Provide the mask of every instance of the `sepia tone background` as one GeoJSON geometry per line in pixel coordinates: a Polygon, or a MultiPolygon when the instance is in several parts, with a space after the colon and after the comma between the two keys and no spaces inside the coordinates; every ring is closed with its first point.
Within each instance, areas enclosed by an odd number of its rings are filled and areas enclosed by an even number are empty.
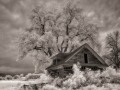
{"type": "MultiPolygon", "coordinates": [[[[20,73],[33,72],[34,70],[32,62],[32,60],[27,57],[26,60],[16,62],[17,52],[16,48],[15,47],[15,42],[21,30],[22,30],[27,26],[29,25],[29,21],[28,18],[33,8],[41,3],[42,3],[48,7],[53,7],[53,8],[57,6],[62,7],[62,4],[66,1],[64,0],[0,0],[0,73],[20,73]]],[[[99,40],[100,40],[103,46],[104,46],[104,40],[106,35],[111,32],[115,30],[119,30],[120,26],[120,0],[80,0],[80,7],[84,9],[85,11],[86,16],[90,18],[90,21],[103,28],[99,31],[100,33],[99,40]]]]}

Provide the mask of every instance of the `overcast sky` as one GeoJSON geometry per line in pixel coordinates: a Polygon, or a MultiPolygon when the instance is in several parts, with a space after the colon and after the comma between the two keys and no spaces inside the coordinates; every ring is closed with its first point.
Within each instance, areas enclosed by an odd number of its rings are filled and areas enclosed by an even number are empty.
{"type": "MultiPolygon", "coordinates": [[[[16,58],[17,55],[16,50],[14,47],[14,42],[16,39],[18,35],[20,30],[22,30],[26,25],[27,27],[28,19],[28,18],[32,9],[33,8],[40,3],[42,3],[48,6],[53,6],[61,4],[62,6],[63,1],[66,1],[64,0],[0,0],[0,73],[3,72],[3,73],[8,72],[8,73],[11,72],[13,73],[18,72],[32,72],[34,68],[32,64],[32,61],[28,59],[24,61],[15,62],[16,58]]],[[[105,35],[110,32],[116,30],[120,30],[119,28],[120,26],[120,0],[80,0],[80,5],[85,11],[88,17],[90,17],[92,22],[98,24],[98,25],[103,27],[100,31],[100,40],[104,40],[105,35]]]]}

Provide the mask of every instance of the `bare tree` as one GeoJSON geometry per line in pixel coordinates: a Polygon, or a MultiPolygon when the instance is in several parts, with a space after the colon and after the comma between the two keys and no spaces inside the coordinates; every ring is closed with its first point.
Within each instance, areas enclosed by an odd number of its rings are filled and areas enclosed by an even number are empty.
{"type": "Polygon", "coordinates": [[[56,9],[48,11],[46,10],[48,9],[44,9],[44,5],[43,7],[36,7],[33,11],[30,19],[32,24],[30,28],[24,31],[24,33],[20,36],[18,44],[19,50],[19,57],[18,57],[20,60],[24,58],[27,55],[32,53],[32,57],[33,55],[35,58],[35,67],[36,73],[40,71],[37,69],[39,69],[41,65],[42,65],[46,66],[44,64],[49,62],[49,61],[48,57],[46,60],[46,57],[49,56],[49,57],[55,54],[60,52],[62,53],[67,52],[71,52],[77,48],[79,45],[80,47],[80,43],[85,41],[90,42],[92,42],[92,44],[97,44],[96,36],[98,35],[98,31],[97,33],[98,28],[96,25],[88,23],[83,15],[83,11],[81,8],[77,7],[78,5],[72,2],[68,2],[60,11],[56,9]]]}
{"type": "Polygon", "coordinates": [[[104,57],[111,61],[112,64],[114,64],[116,69],[120,68],[120,32],[119,31],[115,31],[115,32],[108,34],[106,38],[106,44],[107,48],[109,51],[110,52],[106,55],[104,57]]]}

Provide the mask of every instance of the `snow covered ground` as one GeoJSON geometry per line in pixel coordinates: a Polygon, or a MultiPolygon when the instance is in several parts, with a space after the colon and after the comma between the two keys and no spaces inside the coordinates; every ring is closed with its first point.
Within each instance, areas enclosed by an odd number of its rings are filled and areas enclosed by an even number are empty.
{"type": "MultiPolygon", "coordinates": [[[[22,87],[25,83],[25,86],[27,86],[27,89],[25,90],[35,90],[36,86],[33,84],[37,84],[37,88],[40,90],[120,90],[120,71],[115,72],[117,71],[111,67],[105,68],[107,69],[102,72],[98,71],[93,71],[88,69],[85,71],[84,72],[79,70],[78,66],[74,65],[73,68],[74,74],[70,75],[65,78],[53,78],[48,75],[50,74],[45,73],[41,73],[39,78],[37,79],[29,78],[23,80],[26,80],[28,81],[24,81],[22,80],[24,79],[14,80],[6,80],[0,81],[0,90],[23,90],[25,89],[22,89],[26,87],[22,87]]],[[[35,75],[27,75],[30,76],[37,76],[35,75]]]]}
{"type": "Polygon", "coordinates": [[[34,83],[34,81],[25,81],[11,80],[2,80],[4,81],[0,81],[0,90],[18,90],[19,89],[21,85],[26,84],[34,83]]]}

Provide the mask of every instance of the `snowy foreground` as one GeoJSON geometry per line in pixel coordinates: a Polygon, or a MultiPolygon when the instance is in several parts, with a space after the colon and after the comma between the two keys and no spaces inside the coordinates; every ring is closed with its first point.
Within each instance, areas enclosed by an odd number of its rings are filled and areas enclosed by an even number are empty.
{"type": "Polygon", "coordinates": [[[0,82],[0,90],[19,90],[19,88],[22,87],[20,86],[25,84],[28,85],[35,82],[33,81],[25,81],[11,80],[3,80],[1,81],[0,82]]]}
{"type": "MultiPolygon", "coordinates": [[[[26,81],[0,81],[0,90],[25,90],[20,87],[20,86],[24,84],[29,84],[27,83],[31,84],[29,83],[34,83],[34,81],[28,81],[30,82],[26,81]]],[[[104,86],[100,87],[96,87],[96,85],[91,85],[84,87],[80,89],[77,90],[120,90],[120,85],[118,84],[105,84],[104,86]]],[[[58,88],[53,85],[46,85],[46,89],[45,87],[43,90],[73,90],[71,89],[67,89],[63,88],[63,89],[58,88]]],[[[39,89],[40,90],[42,90],[43,89],[39,89]]]]}
{"type": "MultiPolygon", "coordinates": [[[[7,81],[0,81],[0,90],[116,90],[120,90],[120,71],[118,71],[116,72],[113,68],[109,67],[104,71],[103,72],[97,71],[92,71],[88,69],[85,71],[84,72],[79,70],[77,66],[75,64],[73,68],[74,73],[73,75],[69,75],[68,77],[62,79],[60,78],[54,78],[50,77],[47,73],[42,73],[38,79],[27,79],[27,81],[14,80],[9,81],[5,80],[7,81]],[[24,86],[22,85],[26,85],[27,86],[26,89],[22,87],[24,86]],[[36,85],[37,89],[35,89],[35,86],[33,85],[36,85]]],[[[34,75],[33,76],[34,78],[34,75]]]]}

